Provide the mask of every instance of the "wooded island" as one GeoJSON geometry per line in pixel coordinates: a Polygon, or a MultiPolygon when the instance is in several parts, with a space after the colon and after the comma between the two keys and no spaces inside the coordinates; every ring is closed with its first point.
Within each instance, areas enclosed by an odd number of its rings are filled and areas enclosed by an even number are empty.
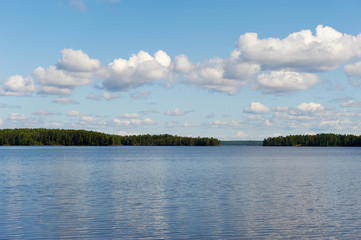
{"type": "Polygon", "coordinates": [[[190,137],[182,137],[165,134],[159,135],[148,135],[124,136],[108,134],[93,131],[81,130],[51,129],[46,129],[40,128],[34,129],[23,128],[19,129],[0,129],[0,146],[5,145],[44,146],[58,146],[111,146],[132,145],[155,146],[216,146],[220,145],[220,141],[214,138],[196,137],[198,138],[190,137]]]}
{"type": "Polygon", "coordinates": [[[270,137],[263,140],[263,146],[338,146],[357,147],[361,147],[361,136],[349,135],[334,134],[328,133],[322,133],[324,134],[308,135],[292,135],[284,137],[280,136],[281,137],[270,137]]]}

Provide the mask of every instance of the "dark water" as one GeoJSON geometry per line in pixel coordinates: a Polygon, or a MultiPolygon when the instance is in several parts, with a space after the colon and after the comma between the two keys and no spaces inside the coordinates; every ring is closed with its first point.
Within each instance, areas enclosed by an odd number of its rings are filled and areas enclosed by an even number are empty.
{"type": "Polygon", "coordinates": [[[225,146],[221,147],[0,147],[0,239],[72,239],[76,238],[129,239],[313,239],[353,239],[361,237],[361,148],[290,148],[225,146]]]}

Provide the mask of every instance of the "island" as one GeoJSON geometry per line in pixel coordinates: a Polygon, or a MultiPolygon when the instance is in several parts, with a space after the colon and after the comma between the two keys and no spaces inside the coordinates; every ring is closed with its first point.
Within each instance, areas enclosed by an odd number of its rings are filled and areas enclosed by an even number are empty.
{"type": "Polygon", "coordinates": [[[182,137],[174,135],[165,134],[157,135],[148,135],[150,134],[140,135],[122,136],[118,135],[101,133],[101,132],[82,130],[58,129],[53,129],[37,128],[33,129],[27,128],[19,128],[17,129],[0,129],[0,146],[8,145],[9,146],[116,146],[129,145],[134,146],[138,145],[145,146],[219,146],[221,142],[217,139],[204,137],[182,137]]]}
{"type": "Polygon", "coordinates": [[[284,137],[283,136],[275,137],[270,137],[263,140],[263,146],[334,146],[357,147],[361,147],[361,136],[351,135],[347,135],[328,133],[320,133],[322,134],[308,135],[292,135],[284,137]]]}

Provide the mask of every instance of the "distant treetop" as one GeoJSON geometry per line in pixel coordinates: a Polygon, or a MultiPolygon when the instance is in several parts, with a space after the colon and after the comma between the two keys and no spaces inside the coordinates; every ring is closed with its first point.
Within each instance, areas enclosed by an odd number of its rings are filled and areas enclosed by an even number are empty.
{"type": "Polygon", "coordinates": [[[350,135],[346,135],[327,133],[321,133],[323,134],[309,135],[292,135],[284,137],[280,136],[281,137],[270,137],[263,140],[263,146],[342,146],[357,147],[361,146],[361,136],[350,135]]]}
{"type": "Polygon", "coordinates": [[[158,135],[149,135],[123,136],[107,134],[93,131],[81,130],[51,129],[40,128],[36,129],[20,128],[22,129],[4,129],[0,130],[0,145],[20,145],[37,146],[48,145],[71,146],[110,146],[133,145],[145,145],[150,146],[154,145],[161,146],[216,146],[220,145],[220,141],[214,138],[196,137],[198,138],[174,136],[166,134],[158,135]]]}

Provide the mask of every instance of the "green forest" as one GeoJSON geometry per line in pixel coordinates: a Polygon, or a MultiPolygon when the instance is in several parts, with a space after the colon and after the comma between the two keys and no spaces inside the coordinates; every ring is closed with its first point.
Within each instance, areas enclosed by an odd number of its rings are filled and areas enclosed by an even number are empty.
{"type": "Polygon", "coordinates": [[[309,135],[292,135],[284,137],[280,136],[281,137],[270,137],[263,140],[263,146],[340,146],[357,147],[361,146],[361,136],[350,135],[346,135],[327,133],[321,133],[323,134],[309,135]]]}
{"type": "Polygon", "coordinates": [[[159,146],[216,146],[220,145],[220,141],[214,138],[196,137],[198,138],[174,136],[166,134],[158,135],[150,135],[124,136],[107,134],[95,131],[79,130],[53,129],[45,129],[41,128],[35,129],[22,128],[20,129],[0,129],[0,146],[5,145],[45,146],[115,146],[128,145],[159,146]]]}

